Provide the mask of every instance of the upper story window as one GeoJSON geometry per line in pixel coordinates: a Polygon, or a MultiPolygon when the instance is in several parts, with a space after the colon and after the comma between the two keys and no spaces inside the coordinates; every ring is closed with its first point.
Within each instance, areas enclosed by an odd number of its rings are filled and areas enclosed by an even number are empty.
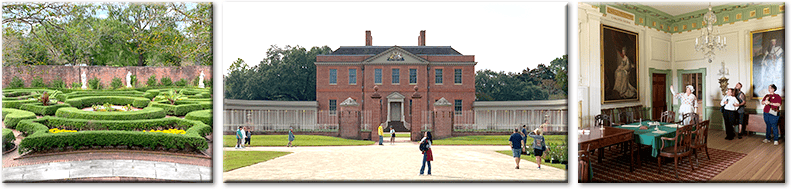
{"type": "Polygon", "coordinates": [[[457,84],[461,84],[462,82],[462,69],[454,69],[454,83],[457,84]]]}
{"type": "Polygon", "coordinates": [[[400,82],[400,69],[392,69],[392,84],[399,84],[400,82]]]}
{"type": "Polygon", "coordinates": [[[435,84],[442,84],[443,82],[443,69],[435,69],[435,84]]]}
{"type": "Polygon", "coordinates": [[[381,84],[382,82],[382,69],[375,69],[375,75],[374,73],[375,80],[375,84],[381,84]]]}
{"type": "Polygon", "coordinates": [[[417,82],[417,69],[409,69],[409,83],[412,84],[416,84],[417,82]]]}
{"type": "Polygon", "coordinates": [[[330,77],[329,80],[329,84],[333,84],[331,85],[337,84],[337,69],[330,69],[329,72],[330,77]]]}
{"type": "Polygon", "coordinates": [[[357,71],[356,69],[349,69],[349,84],[352,85],[356,85],[357,77],[356,75],[357,71]]]}

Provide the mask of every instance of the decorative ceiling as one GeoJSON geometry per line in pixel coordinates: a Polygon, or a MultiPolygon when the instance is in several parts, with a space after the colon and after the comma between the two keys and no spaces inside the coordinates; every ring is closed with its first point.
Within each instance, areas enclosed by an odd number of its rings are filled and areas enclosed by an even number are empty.
{"type": "MultiPolygon", "coordinates": [[[[676,2],[674,3],[599,3],[594,5],[599,8],[601,13],[607,14],[606,9],[608,7],[616,8],[625,11],[634,15],[634,20],[635,24],[644,26],[669,33],[680,33],[699,29],[707,25],[703,20],[703,16],[708,10],[709,3],[698,3],[676,2]]],[[[747,21],[751,19],[759,19],[763,17],[774,16],[784,13],[784,3],[712,3],[712,9],[717,17],[717,21],[714,25],[732,24],[739,21],[747,21]]]]}

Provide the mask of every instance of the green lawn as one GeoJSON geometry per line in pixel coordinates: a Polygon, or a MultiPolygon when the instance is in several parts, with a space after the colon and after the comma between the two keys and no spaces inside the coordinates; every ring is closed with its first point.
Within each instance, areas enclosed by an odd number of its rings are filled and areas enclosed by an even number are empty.
{"type": "MultiPolygon", "coordinates": [[[[562,164],[553,164],[544,162],[542,157],[542,160],[541,165],[544,166],[550,166],[564,170],[566,170],[566,165],[562,164]]],[[[521,155],[521,157],[520,158],[530,162],[534,163],[536,162],[536,158],[534,156],[530,155],[521,155]]],[[[506,150],[508,151],[496,151],[499,153],[505,154],[509,156],[513,159],[513,154],[511,150],[506,150]]],[[[523,163],[526,161],[522,161],[519,163],[523,163]]]]}
{"type": "Polygon", "coordinates": [[[278,157],[286,155],[292,153],[290,152],[264,151],[223,151],[223,172],[228,172],[228,171],[252,165],[258,163],[273,159],[278,157]]]}
{"type": "MultiPolygon", "coordinates": [[[[337,137],[333,137],[316,135],[296,135],[292,145],[297,146],[337,146],[360,145],[371,145],[375,143],[372,141],[345,139],[337,137]]],[[[252,135],[251,146],[286,146],[288,142],[288,135],[252,135]]],[[[234,147],[236,144],[236,140],[235,135],[223,135],[223,147],[234,147]]]]}
{"type": "MultiPolygon", "coordinates": [[[[402,134],[396,133],[396,137],[410,137],[411,134],[409,133],[402,134]]],[[[388,137],[389,139],[389,136],[388,137]]]]}
{"type": "MultiPolygon", "coordinates": [[[[480,136],[471,136],[455,137],[437,140],[434,140],[433,145],[509,145],[509,141],[510,135],[482,135],[480,136]]],[[[567,135],[545,135],[545,141],[549,144],[567,144],[567,135]]],[[[528,144],[532,143],[533,139],[531,138],[527,138],[528,144]]]]}

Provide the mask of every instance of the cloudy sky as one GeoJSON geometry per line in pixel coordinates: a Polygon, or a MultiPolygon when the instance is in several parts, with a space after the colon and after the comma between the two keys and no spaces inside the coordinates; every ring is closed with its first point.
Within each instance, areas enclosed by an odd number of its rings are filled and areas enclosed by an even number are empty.
{"type": "Polygon", "coordinates": [[[304,2],[224,2],[223,7],[222,62],[223,74],[234,60],[241,57],[249,65],[257,65],[265,56],[266,50],[272,45],[298,45],[304,47],[322,46],[327,45],[334,50],[341,46],[365,46],[365,30],[372,30],[373,46],[416,46],[420,30],[426,30],[426,46],[450,46],[465,55],[476,55],[476,70],[489,69],[496,71],[518,72],[527,67],[533,68],[542,63],[548,65],[550,61],[567,53],[567,2],[561,2],[304,2]]]}

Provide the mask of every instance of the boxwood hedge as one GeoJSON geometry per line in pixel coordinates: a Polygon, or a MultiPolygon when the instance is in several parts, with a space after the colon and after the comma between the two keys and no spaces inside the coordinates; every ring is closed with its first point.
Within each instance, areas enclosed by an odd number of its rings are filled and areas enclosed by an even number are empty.
{"type": "Polygon", "coordinates": [[[91,91],[75,91],[64,95],[69,99],[74,98],[86,97],[101,96],[116,96],[137,97],[143,97],[144,93],[139,91],[131,90],[120,90],[108,91],[95,90],[91,91]]]}
{"type": "Polygon", "coordinates": [[[200,121],[210,126],[213,126],[213,117],[211,108],[206,110],[202,110],[189,112],[185,117],[185,119],[200,121]]]}
{"type": "Polygon", "coordinates": [[[3,128],[2,131],[2,151],[6,151],[6,149],[13,145],[10,144],[13,143],[15,141],[15,137],[12,130],[11,129],[3,128]]]}
{"type": "Polygon", "coordinates": [[[20,107],[21,110],[24,110],[32,112],[36,114],[37,115],[54,115],[56,111],[60,108],[66,107],[70,107],[70,105],[66,104],[57,104],[46,106],[45,106],[41,103],[28,103],[30,104],[25,104],[20,107]]]}
{"type": "Polygon", "coordinates": [[[77,148],[96,146],[120,146],[157,148],[162,147],[168,149],[191,149],[204,150],[208,148],[208,144],[204,136],[212,132],[211,127],[199,121],[176,118],[166,118],[146,120],[112,121],[97,121],[51,117],[47,116],[39,119],[25,120],[19,123],[19,130],[28,135],[19,145],[19,153],[25,153],[31,151],[40,151],[52,149],[63,149],[69,146],[77,148]],[[183,126],[187,134],[176,134],[143,132],[138,130],[148,130],[164,126],[175,126],[183,126]],[[51,133],[47,130],[51,127],[78,129],[78,132],[58,133],[51,133]],[[96,129],[107,128],[107,130],[82,130],[86,128],[92,128],[96,129]]]}
{"type": "Polygon", "coordinates": [[[2,117],[4,125],[8,128],[15,128],[20,121],[28,119],[35,119],[37,115],[33,113],[33,112],[15,109],[9,108],[5,108],[3,109],[2,110],[2,117]]]}
{"type": "Polygon", "coordinates": [[[93,105],[101,105],[107,103],[118,105],[125,105],[130,104],[135,107],[141,108],[145,107],[149,104],[150,100],[145,98],[137,97],[112,96],[111,96],[92,96],[88,97],[84,97],[69,99],[64,102],[69,103],[72,107],[81,108],[89,107],[93,105]]]}
{"type": "Polygon", "coordinates": [[[103,120],[128,120],[145,119],[149,119],[164,118],[166,115],[165,111],[161,108],[149,107],[136,111],[112,112],[106,112],[84,111],[80,109],[72,107],[68,107],[56,110],[55,116],[73,119],[80,119],[103,120]]]}
{"type": "Polygon", "coordinates": [[[168,115],[177,116],[183,116],[190,112],[199,110],[203,110],[206,105],[204,104],[200,104],[196,102],[181,101],[177,101],[175,106],[165,102],[150,102],[149,107],[163,108],[165,111],[168,115]]]}
{"type": "Polygon", "coordinates": [[[10,108],[19,109],[22,105],[27,104],[39,102],[35,100],[16,100],[18,101],[8,100],[9,101],[4,100],[3,102],[2,100],[2,107],[5,108],[10,108]]]}
{"type": "Polygon", "coordinates": [[[159,95],[160,91],[161,90],[148,90],[143,94],[143,98],[144,97],[148,99],[152,99],[159,95]]]}

